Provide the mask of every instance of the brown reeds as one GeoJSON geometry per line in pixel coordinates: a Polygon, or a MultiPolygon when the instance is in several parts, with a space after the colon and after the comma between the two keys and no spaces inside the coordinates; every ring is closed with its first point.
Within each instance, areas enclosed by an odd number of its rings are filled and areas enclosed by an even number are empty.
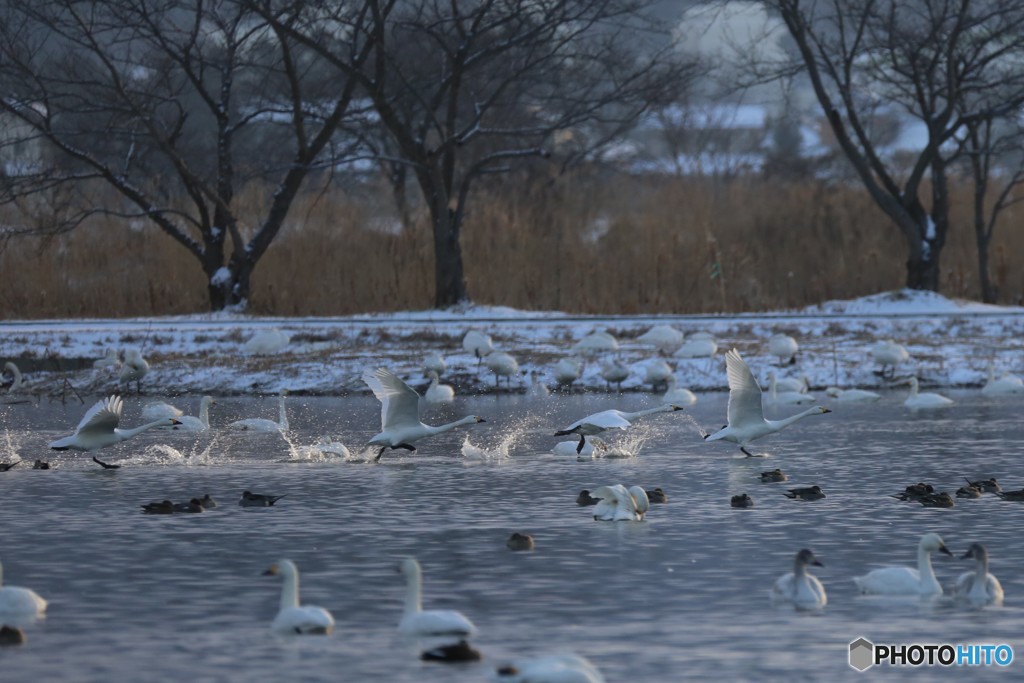
{"type": "MultiPolygon", "coordinates": [[[[905,249],[901,236],[858,186],[807,181],[784,183],[753,177],[731,179],[575,176],[531,181],[508,179],[477,191],[467,209],[463,240],[468,290],[476,303],[586,313],[695,313],[748,311],[794,307],[899,288],[903,285],[905,249]]],[[[426,215],[404,229],[388,208],[386,189],[362,186],[358,190],[311,192],[296,202],[286,227],[255,270],[250,312],[260,314],[325,315],[426,308],[433,302],[433,246],[426,215]]],[[[162,315],[205,311],[208,307],[203,274],[194,259],[155,227],[103,219],[61,237],[11,239],[0,253],[0,316],[24,318],[162,315]]],[[[942,258],[943,294],[976,299],[979,291],[968,187],[954,192],[954,222],[942,258]]],[[[1015,215],[1005,213],[992,247],[992,276],[1006,304],[1024,300],[1024,233],[1015,227],[1015,215]]],[[[236,200],[252,209],[246,219],[256,221],[266,190],[251,187],[236,200]]]]}

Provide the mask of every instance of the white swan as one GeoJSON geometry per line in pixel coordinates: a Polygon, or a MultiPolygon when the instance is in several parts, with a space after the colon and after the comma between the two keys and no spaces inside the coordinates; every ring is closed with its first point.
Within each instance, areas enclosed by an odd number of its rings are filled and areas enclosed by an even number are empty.
{"type": "Polygon", "coordinates": [[[440,384],[439,380],[439,376],[436,371],[430,370],[427,375],[431,378],[431,383],[425,392],[424,397],[428,403],[435,404],[449,403],[454,401],[455,393],[452,386],[445,384],[440,384]]]}
{"type": "Polygon", "coordinates": [[[503,352],[491,352],[484,360],[484,365],[495,374],[495,386],[498,386],[500,377],[506,378],[506,384],[510,386],[511,376],[518,376],[519,368],[517,361],[510,354],[503,352]]]}
{"type": "Polygon", "coordinates": [[[469,330],[463,338],[462,343],[463,349],[468,352],[473,354],[478,360],[478,374],[481,365],[482,359],[493,351],[493,345],[491,337],[484,333],[473,330],[469,330]]]}
{"type": "Polygon", "coordinates": [[[669,378],[673,376],[673,369],[667,362],[661,359],[651,359],[644,364],[645,379],[645,383],[652,385],[652,391],[657,391],[658,387],[662,385],[667,385],[669,378]]]}
{"type": "Polygon", "coordinates": [[[121,365],[121,361],[119,360],[117,350],[113,348],[108,347],[103,358],[95,360],[92,366],[97,369],[102,369],[111,368],[116,369],[121,365]]]}
{"type": "Polygon", "coordinates": [[[943,590],[935,576],[930,557],[933,550],[952,556],[937,533],[927,533],[920,539],[917,552],[918,568],[895,566],[876,569],[863,576],[855,577],[854,581],[862,593],[868,594],[909,596],[914,595],[929,596],[942,594],[943,590]]]}
{"type": "Polygon", "coordinates": [[[177,424],[177,420],[170,418],[164,418],[130,429],[122,429],[118,428],[122,410],[122,399],[118,396],[111,396],[98,402],[86,412],[76,429],[75,434],[50,442],[49,447],[54,450],[70,450],[88,451],[100,449],[120,442],[153,428],[177,424]]]}
{"type": "Polygon", "coordinates": [[[697,358],[712,357],[717,353],[718,347],[714,336],[708,333],[699,332],[689,335],[685,341],[673,355],[677,358],[697,358]]]}
{"type": "Polygon", "coordinates": [[[263,575],[280,575],[283,579],[283,584],[279,611],[269,626],[275,633],[286,635],[328,634],[332,632],[335,624],[333,617],[325,608],[314,606],[301,606],[299,598],[299,573],[294,563],[284,558],[265,571],[263,575]]]}
{"type": "Polygon", "coordinates": [[[987,549],[981,543],[973,543],[961,559],[972,557],[976,560],[976,567],[974,571],[968,571],[961,574],[955,585],[954,592],[957,596],[965,598],[974,605],[1001,604],[1004,597],[1004,592],[999,580],[987,570],[989,562],[987,549]]]}
{"type": "Polygon", "coordinates": [[[276,328],[255,333],[243,346],[243,352],[249,355],[264,355],[277,353],[285,348],[291,341],[290,335],[276,328]]]}
{"type": "Polygon", "coordinates": [[[936,393],[930,392],[919,393],[919,383],[917,377],[911,377],[908,381],[911,387],[909,396],[904,402],[905,406],[913,410],[939,408],[950,406],[954,403],[951,399],[936,393]]]}
{"type": "Polygon", "coordinates": [[[550,390],[546,384],[539,379],[539,373],[535,370],[530,370],[530,385],[527,391],[527,396],[534,399],[543,399],[550,396],[550,390]]]}
{"type": "Polygon", "coordinates": [[[882,366],[881,374],[884,376],[893,376],[897,365],[909,359],[909,354],[903,346],[890,339],[877,342],[871,349],[871,353],[875,361],[882,366]],[[891,366],[890,372],[886,373],[886,368],[891,366]]]}
{"type": "Polygon", "coordinates": [[[592,493],[591,497],[600,499],[592,513],[595,520],[604,521],[642,521],[650,505],[646,491],[641,487],[636,485],[627,489],[621,484],[607,486],[601,486],[592,493]]]}
{"type": "Polygon", "coordinates": [[[571,654],[564,654],[541,657],[527,660],[520,660],[498,667],[494,679],[500,683],[605,683],[605,678],[595,666],[583,657],[571,654]]]}
{"type": "Polygon", "coordinates": [[[267,433],[272,432],[288,432],[289,426],[285,404],[285,399],[288,393],[287,389],[283,389],[279,396],[279,421],[275,421],[263,418],[254,418],[244,419],[232,422],[226,426],[230,429],[244,431],[250,431],[267,433]]]}
{"type": "Polygon", "coordinates": [[[350,457],[350,452],[346,445],[338,439],[330,435],[326,435],[321,437],[314,443],[314,448],[324,454],[335,455],[346,459],[350,457]]]}
{"type": "Polygon", "coordinates": [[[456,610],[422,610],[422,572],[418,561],[413,558],[407,558],[402,561],[399,570],[406,578],[407,583],[403,615],[399,624],[399,630],[402,634],[423,636],[458,635],[471,635],[476,632],[476,628],[469,619],[456,610]]]}
{"type": "Polygon", "coordinates": [[[821,406],[816,406],[782,420],[766,420],[763,415],[762,400],[762,392],[748,366],[742,359],[735,348],[726,353],[727,374],[729,387],[728,418],[728,425],[713,434],[704,434],[706,441],[726,440],[738,444],[742,452],[748,456],[752,457],[745,447],[750,442],[776,432],[807,416],[828,413],[832,411],[821,406]]]}
{"type": "Polygon", "coordinates": [[[807,571],[808,565],[823,566],[810,549],[801,549],[797,554],[794,561],[794,570],[778,578],[770,591],[770,595],[773,602],[792,602],[797,608],[806,609],[821,609],[827,604],[827,594],[820,580],[807,571]]]}
{"type": "Polygon", "coordinates": [[[0,623],[4,623],[2,617],[34,617],[43,615],[47,608],[47,601],[30,589],[14,586],[3,586],[3,567],[0,563],[0,623]]]}
{"type": "Polygon", "coordinates": [[[209,395],[201,397],[199,412],[198,417],[189,415],[182,415],[176,418],[179,424],[175,425],[172,429],[182,431],[187,431],[196,432],[210,430],[209,413],[209,409],[212,405],[216,405],[216,401],[209,395]]]}
{"type": "Polygon", "coordinates": [[[620,392],[621,390],[621,383],[630,376],[630,369],[626,365],[615,359],[611,359],[601,364],[600,376],[605,380],[608,385],[609,391],[612,383],[616,383],[620,392]]]}
{"type": "Polygon", "coordinates": [[[559,386],[570,385],[580,377],[582,370],[582,363],[576,359],[568,358],[562,358],[556,363],[554,371],[554,379],[559,386]]]}
{"type": "Polygon", "coordinates": [[[671,404],[664,404],[656,407],[634,412],[624,412],[617,410],[608,410],[596,413],[576,421],[564,429],[555,432],[554,436],[563,436],[571,434],[580,434],[580,439],[577,449],[577,453],[581,452],[585,444],[585,437],[595,435],[610,429],[626,429],[631,426],[633,420],[652,414],[682,410],[682,407],[671,404]]]}
{"type": "Polygon", "coordinates": [[[815,402],[816,398],[811,394],[798,391],[783,391],[778,388],[777,383],[777,379],[775,373],[770,373],[770,383],[769,392],[767,396],[769,403],[775,405],[796,405],[815,402]]]}
{"type": "Polygon", "coordinates": [[[797,342],[793,337],[783,334],[777,334],[769,339],[769,353],[778,358],[780,365],[791,364],[795,362],[795,356],[799,350],[799,346],[797,342]]]}
{"type": "Polygon", "coordinates": [[[130,383],[135,380],[137,392],[141,393],[141,379],[145,377],[149,370],[149,364],[143,357],[140,350],[136,348],[130,348],[125,351],[125,359],[119,373],[119,383],[125,385],[126,390],[130,389],[130,383]]]}
{"type": "Polygon", "coordinates": [[[881,395],[875,392],[853,388],[846,390],[836,387],[828,387],[825,391],[826,395],[839,401],[844,402],[873,402],[880,399],[881,395]]]}
{"type": "Polygon", "coordinates": [[[659,325],[651,327],[648,331],[637,337],[637,341],[641,343],[651,345],[657,350],[664,353],[670,353],[677,349],[682,345],[684,337],[682,332],[669,325],[659,325]]]}
{"type": "Polygon", "coordinates": [[[800,379],[788,378],[779,378],[774,371],[769,371],[769,383],[774,380],[776,384],[776,388],[778,392],[791,392],[806,393],[809,388],[809,382],[805,374],[800,379]]]}
{"type": "Polygon", "coordinates": [[[21,371],[14,362],[9,361],[4,363],[4,369],[11,374],[13,379],[12,383],[8,388],[8,393],[13,394],[19,392],[21,388],[23,379],[21,371]]]}
{"type": "Polygon", "coordinates": [[[384,368],[373,370],[367,369],[361,377],[381,403],[381,432],[369,440],[368,444],[382,446],[374,460],[378,462],[386,449],[402,448],[411,451],[416,451],[411,442],[430,436],[443,433],[460,426],[483,422],[484,419],[474,415],[467,416],[457,421],[435,427],[422,423],[418,416],[419,394],[399,378],[384,368]]]}
{"type": "Polygon", "coordinates": [[[575,456],[581,459],[590,459],[607,451],[607,446],[603,440],[596,436],[592,436],[581,450],[577,452],[578,440],[569,440],[556,443],[551,452],[556,455],[575,456]]]}
{"type": "Polygon", "coordinates": [[[183,415],[183,411],[175,406],[171,404],[161,401],[154,401],[146,404],[142,409],[141,414],[141,418],[148,421],[152,421],[164,418],[177,418],[183,415]]]}
{"type": "Polygon", "coordinates": [[[1007,372],[999,379],[995,378],[994,365],[990,362],[988,368],[988,378],[986,383],[981,390],[983,394],[990,395],[1024,394],[1024,382],[1021,378],[1007,372]]]}
{"type": "Polygon", "coordinates": [[[619,343],[614,336],[606,332],[600,331],[595,331],[577,341],[572,348],[573,352],[592,353],[596,353],[618,351],[619,347],[619,343]]]}
{"type": "Polygon", "coordinates": [[[447,368],[447,364],[443,356],[440,352],[435,351],[427,354],[423,361],[423,368],[427,373],[432,372],[436,373],[438,376],[443,375],[447,368]]]}
{"type": "Polygon", "coordinates": [[[697,397],[693,392],[688,389],[677,386],[678,380],[674,374],[667,379],[667,387],[666,391],[659,399],[661,403],[669,403],[677,405],[691,405],[697,403],[697,397]]]}

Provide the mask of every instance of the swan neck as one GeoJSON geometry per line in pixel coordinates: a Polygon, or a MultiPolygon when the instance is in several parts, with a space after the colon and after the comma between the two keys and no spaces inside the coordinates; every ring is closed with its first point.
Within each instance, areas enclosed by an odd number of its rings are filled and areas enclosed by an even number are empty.
{"type": "Polygon", "coordinates": [[[299,578],[297,572],[293,572],[288,575],[284,576],[280,605],[282,610],[299,606],[299,578]]]}
{"type": "Polygon", "coordinates": [[[915,378],[911,378],[910,383],[910,396],[915,397],[919,395],[919,381],[915,378]]]}
{"type": "Polygon", "coordinates": [[[406,615],[422,611],[421,593],[422,595],[422,581],[420,572],[417,568],[407,574],[407,586],[404,609],[406,615]]]}
{"type": "Polygon", "coordinates": [[[661,412],[667,412],[671,407],[666,405],[662,405],[652,408],[650,408],[631,413],[623,413],[626,419],[630,420],[661,412]]]}
{"type": "Polygon", "coordinates": [[[988,573],[988,557],[981,557],[976,560],[975,582],[984,585],[986,581],[988,573]]]}
{"type": "Polygon", "coordinates": [[[801,412],[786,418],[774,421],[771,422],[780,429],[796,422],[803,418],[813,414],[819,414],[820,412],[818,407],[813,407],[801,412]]]}
{"type": "Polygon", "coordinates": [[[431,427],[431,434],[438,434],[446,432],[454,428],[468,424],[475,423],[477,419],[473,416],[467,416],[454,422],[431,427]]]}
{"type": "Polygon", "coordinates": [[[163,426],[167,426],[171,424],[168,418],[164,418],[130,429],[116,429],[115,432],[119,434],[122,439],[130,438],[153,428],[163,426]]]}
{"type": "Polygon", "coordinates": [[[286,413],[285,400],[284,394],[279,399],[279,425],[281,425],[282,429],[287,430],[289,425],[286,413]]]}
{"type": "Polygon", "coordinates": [[[799,580],[804,578],[807,573],[807,568],[806,564],[798,559],[794,563],[794,569],[793,571],[795,579],[799,580]]]}
{"type": "Polygon", "coordinates": [[[918,567],[920,579],[922,587],[926,585],[933,588],[938,587],[938,592],[942,591],[935,576],[931,561],[931,552],[923,548],[918,548],[918,567]]]}

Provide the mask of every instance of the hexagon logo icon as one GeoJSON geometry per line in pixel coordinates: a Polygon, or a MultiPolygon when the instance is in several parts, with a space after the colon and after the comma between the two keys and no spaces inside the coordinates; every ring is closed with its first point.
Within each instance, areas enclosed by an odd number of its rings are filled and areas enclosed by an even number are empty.
{"type": "Polygon", "coordinates": [[[874,664],[874,660],[873,651],[874,647],[871,642],[862,637],[849,644],[849,665],[859,671],[863,672],[874,664]]]}

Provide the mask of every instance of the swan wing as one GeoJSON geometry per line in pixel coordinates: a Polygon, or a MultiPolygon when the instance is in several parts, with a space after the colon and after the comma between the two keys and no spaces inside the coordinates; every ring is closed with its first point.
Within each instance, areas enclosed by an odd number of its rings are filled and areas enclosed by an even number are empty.
{"type": "Polygon", "coordinates": [[[749,424],[763,422],[762,392],[754,376],[735,348],[726,353],[727,376],[730,391],[727,414],[729,426],[738,427],[749,424]]]}
{"type": "Polygon", "coordinates": [[[75,432],[113,432],[119,423],[122,410],[122,399],[118,396],[111,396],[96,403],[83,417],[75,432]]]}
{"type": "Polygon", "coordinates": [[[382,430],[391,430],[420,424],[418,413],[419,405],[419,396],[416,391],[388,370],[383,368],[365,371],[362,378],[382,405],[381,413],[382,425],[382,430]]]}
{"type": "Polygon", "coordinates": [[[400,624],[400,631],[404,633],[424,635],[471,635],[476,632],[476,628],[468,618],[458,611],[450,610],[427,610],[413,613],[404,618],[400,624]]]}
{"type": "Polygon", "coordinates": [[[571,430],[584,425],[590,425],[604,430],[611,429],[625,429],[631,426],[631,422],[623,416],[621,412],[616,410],[607,410],[586,417],[573,423],[568,429],[571,430]]]}

